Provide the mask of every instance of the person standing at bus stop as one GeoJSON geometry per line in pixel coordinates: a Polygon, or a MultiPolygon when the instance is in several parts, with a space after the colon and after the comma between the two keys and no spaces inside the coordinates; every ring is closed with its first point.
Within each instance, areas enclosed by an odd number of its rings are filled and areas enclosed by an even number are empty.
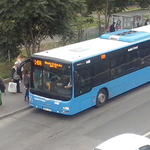
{"type": "Polygon", "coordinates": [[[17,93],[22,93],[20,90],[20,85],[19,81],[22,80],[22,75],[19,75],[17,71],[17,70],[19,63],[17,62],[15,62],[13,68],[12,66],[11,75],[11,81],[17,83],[17,93]]]}
{"type": "Polygon", "coordinates": [[[113,23],[110,27],[110,32],[114,32],[115,30],[115,22],[113,22],[113,23]]]}
{"type": "MultiPolygon", "coordinates": [[[[17,57],[16,62],[18,62],[18,67],[24,60],[22,53],[20,53],[17,57]]],[[[20,75],[22,76],[24,68],[22,66],[21,70],[20,74],[21,73],[20,75]]]]}
{"type": "Polygon", "coordinates": [[[5,86],[2,78],[0,76],[0,106],[2,106],[2,99],[1,94],[4,93],[5,93],[6,86],[5,88],[5,86]]]}
{"type": "Polygon", "coordinates": [[[145,25],[150,25],[149,20],[150,19],[146,19],[144,26],[145,25]]]}
{"type": "Polygon", "coordinates": [[[23,78],[24,84],[24,86],[26,90],[24,98],[24,101],[29,101],[29,90],[30,76],[29,71],[26,69],[24,72],[23,78]]]}

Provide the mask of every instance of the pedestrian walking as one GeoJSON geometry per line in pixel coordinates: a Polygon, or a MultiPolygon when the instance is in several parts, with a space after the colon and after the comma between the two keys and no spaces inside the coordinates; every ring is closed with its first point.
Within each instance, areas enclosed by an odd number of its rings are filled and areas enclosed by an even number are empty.
{"type": "Polygon", "coordinates": [[[115,22],[113,22],[113,23],[110,27],[110,32],[114,32],[115,30],[115,22]]]}
{"type": "Polygon", "coordinates": [[[2,99],[1,94],[4,93],[5,93],[6,86],[5,88],[5,86],[2,78],[0,76],[0,106],[2,106],[2,99]]]}
{"type": "Polygon", "coordinates": [[[26,89],[25,95],[24,98],[25,101],[29,101],[29,90],[30,76],[29,71],[26,69],[24,72],[23,76],[24,86],[26,89]]]}
{"type": "Polygon", "coordinates": [[[22,75],[19,75],[17,71],[17,69],[19,65],[19,63],[17,62],[15,62],[13,68],[12,66],[11,75],[11,81],[17,83],[17,93],[22,93],[20,90],[20,82],[18,81],[22,80],[22,75]]]}

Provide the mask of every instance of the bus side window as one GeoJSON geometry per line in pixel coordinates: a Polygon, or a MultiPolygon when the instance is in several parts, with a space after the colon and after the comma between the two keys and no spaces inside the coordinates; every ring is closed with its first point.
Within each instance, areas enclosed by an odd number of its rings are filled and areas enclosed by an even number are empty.
{"type": "Polygon", "coordinates": [[[82,73],[78,74],[80,73],[76,73],[75,76],[75,81],[78,85],[79,86],[84,86],[84,80],[81,74],[82,73]]]}
{"type": "Polygon", "coordinates": [[[150,65],[150,48],[148,47],[141,50],[141,67],[145,67],[149,65],[150,65]]]}
{"type": "Polygon", "coordinates": [[[125,71],[125,63],[124,56],[123,55],[120,55],[116,56],[117,57],[111,59],[110,62],[110,79],[114,79],[123,75],[124,75],[125,71]]]}
{"type": "Polygon", "coordinates": [[[93,77],[94,81],[94,86],[96,86],[103,83],[107,82],[109,79],[109,61],[107,60],[96,60],[94,67],[94,79],[93,77]]]}
{"type": "Polygon", "coordinates": [[[110,70],[110,78],[112,79],[116,78],[116,68],[115,70],[114,68],[110,70]]]}
{"type": "Polygon", "coordinates": [[[139,70],[139,62],[140,58],[139,55],[139,51],[138,50],[134,50],[130,52],[128,52],[128,54],[126,56],[126,73],[129,73],[137,70],[138,68],[139,70]]]}
{"type": "Polygon", "coordinates": [[[76,80],[75,85],[75,96],[78,96],[85,93],[89,92],[92,88],[92,70],[91,72],[92,67],[90,66],[91,67],[87,67],[81,68],[81,69],[77,71],[77,73],[75,77],[75,82],[76,80]]]}

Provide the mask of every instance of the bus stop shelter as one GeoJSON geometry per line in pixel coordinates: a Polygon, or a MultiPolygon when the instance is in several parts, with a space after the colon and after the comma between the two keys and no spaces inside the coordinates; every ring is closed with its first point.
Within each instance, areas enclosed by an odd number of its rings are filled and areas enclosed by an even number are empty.
{"type": "Polygon", "coordinates": [[[143,10],[141,9],[139,10],[129,11],[118,13],[116,13],[112,14],[112,22],[115,22],[116,24],[116,30],[125,29],[129,29],[144,25],[144,23],[146,19],[150,19],[150,10],[144,9],[143,10]]]}

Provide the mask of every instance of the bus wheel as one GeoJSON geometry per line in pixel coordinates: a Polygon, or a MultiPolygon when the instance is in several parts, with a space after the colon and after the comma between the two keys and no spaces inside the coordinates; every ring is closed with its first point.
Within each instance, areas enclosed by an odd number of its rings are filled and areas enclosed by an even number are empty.
{"type": "Polygon", "coordinates": [[[97,96],[96,105],[97,109],[98,108],[104,105],[106,102],[108,98],[107,91],[105,89],[101,89],[98,94],[97,96]]]}

